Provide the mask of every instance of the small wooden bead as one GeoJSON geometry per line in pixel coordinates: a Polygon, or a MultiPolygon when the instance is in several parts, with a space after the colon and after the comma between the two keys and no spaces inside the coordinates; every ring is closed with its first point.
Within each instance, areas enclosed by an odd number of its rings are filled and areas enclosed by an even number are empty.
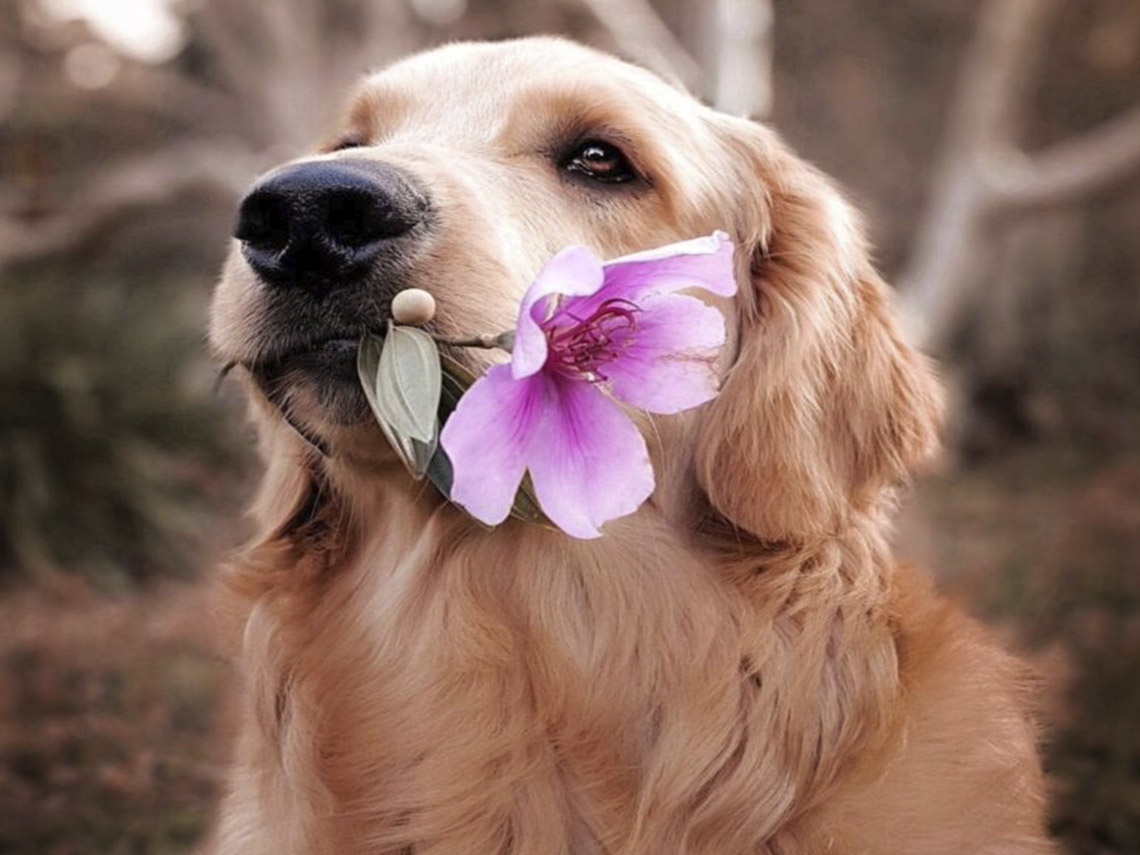
{"type": "Polygon", "coordinates": [[[418,326],[427,323],[434,317],[436,309],[436,301],[430,293],[422,289],[410,288],[402,291],[395,295],[391,305],[392,319],[399,324],[418,326]]]}

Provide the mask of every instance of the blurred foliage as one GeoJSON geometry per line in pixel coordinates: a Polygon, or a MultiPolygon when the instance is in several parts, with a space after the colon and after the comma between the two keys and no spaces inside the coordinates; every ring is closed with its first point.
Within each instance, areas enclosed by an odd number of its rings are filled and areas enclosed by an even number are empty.
{"type": "Polygon", "coordinates": [[[232,502],[233,485],[224,483],[242,448],[214,399],[212,370],[203,355],[204,288],[181,277],[159,281],[110,279],[41,270],[10,275],[0,291],[0,508],[0,581],[42,576],[65,570],[78,572],[106,587],[199,570],[203,532],[212,531],[217,501],[232,502]]]}

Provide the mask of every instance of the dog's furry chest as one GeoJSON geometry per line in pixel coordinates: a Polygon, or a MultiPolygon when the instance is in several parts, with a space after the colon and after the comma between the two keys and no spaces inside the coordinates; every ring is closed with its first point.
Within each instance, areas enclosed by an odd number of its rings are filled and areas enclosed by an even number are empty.
{"type": "Polygon", "coordinates": [[[777,828],[794,795],[831,766],[817,754],[821,737],[840,748],[858,728],[830,705],[859,703],[857,699],[827,696],[834,683],[822,661],[803,661],[804,673],[787,672],[789,651],[806,644],[825,657],[820,639],[808,639],[803,619],[750,614],[720,576],[684,552],[659,541],[621,550],[547,549],[490,537],[465,549],[441,551],[418,540],[397,550],[379,545],[311,591],[256,608],[247,629],[246,664],[267,683],[253,694],[266,750],[276,755],[277,791],[299,795],[312,819],[305,834],[338,841],[339,851],[396,851],[411,844],[419,851],[473,852],[524,851],[604,852],[627,846],[636,834],[648,852],[678,839],[730,836],[760,840],[777,828]],[[785,681],[815,681],[822,692],[801,708],[790,703],[785,681]]]}

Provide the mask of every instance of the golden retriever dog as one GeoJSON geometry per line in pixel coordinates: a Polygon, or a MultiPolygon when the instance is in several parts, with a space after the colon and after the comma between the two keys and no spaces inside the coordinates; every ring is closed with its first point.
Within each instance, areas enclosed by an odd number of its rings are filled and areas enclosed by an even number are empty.
{"type": "MultiPolygon", "coordinates": [[[[941,397],[930,364],[899,338],[884,284],[872,268],[856,216],[832,185],[763,126],[716,112],[648,71],[556,38],[488,44],[455,44],[412,57],[367,78],[356,93],[338,139],[260,179],[240,206],[235,242],[212,308],[212,347],[247,385],[267,469],[255,512],[260,535],[229,564],[226,589],[240,616],[241,733],[210,852],[226,855],[882,855],[1049,853],[1028,674],[977,626],[937,597],[925,577],[893,560],[888,537],[897,487],[936,449],[941,397]],[[735,241],[739,295],[718,301],[730,330],[719,397],[689,412],[642,423],[658,478],[655,495],[633,515],[609,523],[602,538],[584,541],[515,519],[489,530],[405,472],[369,414],[354,369],[358,337],[385,324],[393,294],[409,286],[430,290],[439,304],[432,331],[452,336],[512,329],[520,296],[546,260],[568,244],[585,244],[605,259],[722,229],[735,241]]],[[[472,350],[455,353],[477,372],[497,357],[472,350]]]]}

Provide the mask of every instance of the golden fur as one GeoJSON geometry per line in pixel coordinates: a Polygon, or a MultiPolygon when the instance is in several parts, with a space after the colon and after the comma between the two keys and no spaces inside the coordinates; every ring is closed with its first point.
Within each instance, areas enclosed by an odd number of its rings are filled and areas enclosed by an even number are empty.
{"type": "MultiPolygon", "coordinates": [[[[941,398],[929,364],[900,340],[852,211],[823,176],[794,156],[769,129],[715,112],[647,72],[558,39],[533,39],[492,45],[454,45],[406,60],[366,80],[355,98],[346,130],[369,140],[369,147],[312,156],[378,158],[411,170],[432,190],[442,227],[416,260],[417,281],[439,300],[438,330],[453,333],[508,328],[522,290],[547,256],[578,241],[606,257],[726,228],[737,243],[741,294],[722,304],[732,327],[721,397],[692,413],[645,423],[659,480],[654,499],[595,541],[579,541],[516,521],[486,531],[406,477],[373,427],[327,422],[312,391],[293,391],[293,413],[333,449],[327,457],[312,452],[250,384],[267,470],[255,512],[262,534],[229,566],[228,586],[241,618],[242,731],[211,851],[224,855],[662,855],[1044,853],[1043,795],[1025,671],[972,623],[937,598],[921,575],[893,561],[887,539],[894,489],[935,449],[941,398]],[[580,128],[609,133],[653,176],[650,189],[600,198],[559,178],[549,156],[550,139],[580,128]]],[[[213,345],[225,361],[253,360],[267,338],[254,277],[235,252],[218,289],[212,324],[213,345]]]]}

